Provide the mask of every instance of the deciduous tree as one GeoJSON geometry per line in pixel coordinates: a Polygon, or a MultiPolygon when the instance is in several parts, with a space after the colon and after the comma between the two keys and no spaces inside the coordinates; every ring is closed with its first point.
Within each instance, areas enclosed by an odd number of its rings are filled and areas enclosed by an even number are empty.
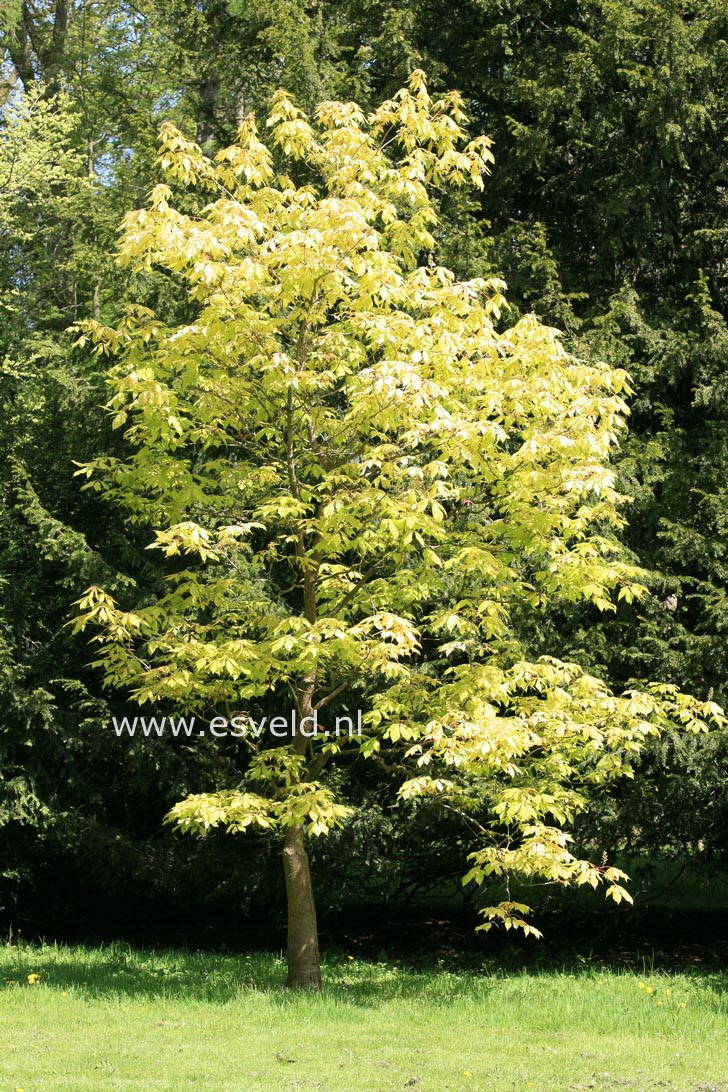
{"type": "MultiPolygon", "coordinates": [[[[320,977],[315,909],[305,841],[347,821],[347,806],[327,784],[326,770],[351,752],[401,769],[400,798],[435,795],[445,807],[478,819],[469,881],[515,872],[556,882],[600,885],[618,901],[626,896],[618,869],[575,858],[569,847],[568,822],[587,805],[589,788],[628,774],[645,738],[669,720],[696,730],[720,711],[663,685],[617,696],[574,663],[525,656],[513,619],[555,602],[591,601],[604,611],[641,593],[640,571],[620,560],[608,531],[622,524],[610,457],[625,416],[626,374],[569,356],[553,331],[529,315],[507,330],[500,322],[504,286],[498,280],[459,280],[436,260],[434,193],[448,186],[483,186],[492,158],[487,137],[467,140],[462,102],[456,93],[431,99],[421,71],[368,117],[355,103],[323,102],[310,119],[281,91],[274,97],[264,145],[251,115],[241,124],[237,142],[210,159],[169,124],[163,128],[160,165],[171,185],[188,189],[181,212],[169,184],[155,185],[147,206],[125,217],[120,260],[141,269],[162,268],[177,280],[191,304],[188,321],[172,325],[138,305],[114,328],[86,321],[79,339],[112,356],[109,409],[131,448],[129,458],[102,457],[80,469],[90,487],[155,531],[150,546],[175,559],[165,596],[123,608],[98,586],[82,598],[77,626],[92,625],[107,683],[132,690],[138,702],[173,702],[202,716],[244,714],[248,703],[267,694],[296,713],[300,731],[287,742],[248,735],[252,756],[246,782],[219,793],[190,795],[168,815],[184,831],[281,829],[289,906],[289,984],[317,987],[320,977]],[[334,714],[362,711],[363,733],[336,736],[334,714]]],[[[518,903],[485,907],[483,929],[497,921],[531,930],[518,903]]]]}

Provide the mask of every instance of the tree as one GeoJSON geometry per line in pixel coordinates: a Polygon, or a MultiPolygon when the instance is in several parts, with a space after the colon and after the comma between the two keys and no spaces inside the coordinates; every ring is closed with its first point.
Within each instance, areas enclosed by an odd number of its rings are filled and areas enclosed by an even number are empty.
{"type": "MultiPolygon", "coordinates": [[[[155,528],[151,547],[179,559],[165,595],[123,611],[105,589],[92,587],[81,600],[77,628],[93,624],[106,681],[132,690],[139,703],[172,702],[203,717],[223,714],[242,726],[251,700],[291,701],[300,728],[284,740],[242,732],[252,754],[244,784],[211,794],[193,794],[173,807],[168,818],[184,831],[281,829],[288,900],[288,984],[317,987],[320,979],[316,916],[305,841],[345,822],[348,810],[326,782],[327,768],[354,754],[402,771],[401,799],[435,796],[446,807],[480,822],[468,881],[515,872],[568,884],[604,884],[617,902],[626,896],[618,869],[574,858],[564,826],[587,805],[588,789],[626,774],[645,737],[669,719],[697,730],[720,710],[663,686],[618,696],[573,663],[524,657],[515,617],[556,601],[588,601],[610,611],[612,589],[627,602],[641,593],[640,571],[620,560],[606,530],[622,524],[609,456],[626,412],[624,372],[570,358],[553,332],[528,315],[511,329],[498,330],[503,285],[497,281],[459,281],[435,260],[433,192],[450,185],[483,185],[492,158],[487,137],[466,141],[461,99],[454,92],[432,101],[420,71],[367,118],[354,103],[323,102],[312,121],[277,91],[268,120],[272,147],[262,144],[252,115],[240,127],[237,143],[210,159],[169,124],[163,127],[160,166],[198,210],[179,212],[167,184],[154,186],[147,208],[126,215],[119,260],[140,269],[165,268],[188,292],[189,320],[168,327],[151,310],[133,305],[117,328],[81,323],[80,342],[112,356],[110,411],[131,448],[129,458],[102,457],[78,470],[103,497],[127,507],[132,523],[155,528]],[[334,712],[354,718],[358,707],[364,730],[340,736],[334,712]]],[[[505,902],[484,909],[484,929],[498,921],[530,931],[521,904],[505,902]]]]}

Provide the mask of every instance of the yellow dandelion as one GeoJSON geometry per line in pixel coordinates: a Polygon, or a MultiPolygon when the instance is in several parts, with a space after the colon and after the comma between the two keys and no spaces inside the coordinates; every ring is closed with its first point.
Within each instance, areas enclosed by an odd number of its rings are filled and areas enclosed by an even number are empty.
{"type": "Polygon", "coordinates": [[[649,996],[655,992],[653,987],[649,986],[651,987],[646,987],[646,992],[649,996]]]}
{"type": "Polygon", "coordinates": [[[463,1076],[467,1078],[473,1077],[472,1076],[472,1072],[467,1069],[463,1071],[463,1076]]]}
{"type": "Polygon", "coordinates": [[[671,997],[672,995],[672,991],[669,987],[665,992],[667,997],[671,997]]]}
{"type": "Polygon", "coordinates": [[[61,994],[62,997],[67,997],[68,995],[67,991],[62,991],[61,994]]]}
{"type": "Polygon", "coordinates": [[[658,1006],[663,1006],[663,1004],[664,1004],[662,1000],[658,1000],[657,1003],[658,1006]]]}
{"type": "Polygon", "coordinates": [[[40,974],[32,973],[27,976],[27,981],[29,985],[34,985],[39,982],[41,977],[40,974]]]}
{"type": "Polygon", "coordinates": [[[353,961],[354,959],[355,958],[351,955],[347,955],[347,960],[349,961],[353,961]]]}
{"type": "Polygon", "coordinates": [[[683,1009],[686,1007],[686,1003],[684,1002],[680,1003],[679,1003],[678,1007],[679,1009],[683,1009]]]}
{"type": "Polygon", "coordinates": [[[638,988],[642,990],[643,990],[646,988],[644,983],[643,982],[639,982],[638,984],[638,988]]]}

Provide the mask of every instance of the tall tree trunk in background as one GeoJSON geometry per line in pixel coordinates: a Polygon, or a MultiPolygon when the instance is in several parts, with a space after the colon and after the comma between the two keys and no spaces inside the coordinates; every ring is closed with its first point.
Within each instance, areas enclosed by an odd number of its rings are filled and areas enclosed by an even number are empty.
{"type": "MultiPolygon", "coordinates": [[[[95,151],[95,141],[89,138],[87,145],[87,172],[89,180],[93,183],[95,172],[95,163],[94,159],[95,151]]],[[[97,321],[100,319],[100,284],[96,280],[93,286],[92,293],[91,314],[93,319],[97,321]]],[[[94,239],[95,245],[98,240],[94,239]]]]}
{"type": "Polygon", "coordinates": [[[33,52],[29,32],[31,21],[27,8],[27,4],[23,4],[21,16],[16,25],[8,29],[4,42],[18,76],[22,82],[26,92],[36,83],[36,74],[33,62],[33,52]]]}
{"type": "Polygon", "coordinates": [[[55,0],[54,8],[53,27],[49,46],[42,58],[44,69],[44,75],[48,83],[49,91],[53,93],[58,90],[59,85],[58,81],[62,70],[65,58],[66,40],[68,28],[69,10],[69,0],[55,0]]]}
{"type": "Polygon", "coordinates": [[[12,64],[26,91],[40,79],[46,82],[46,94],[50,96],[58,92],[60,78],[64,64],[69,18],[70,0],[54,0],[50,25],[43,18],[51,12],[39,10],[25,0],[20,11],[20,17],[15,24],[6,28],[2,44],[9,54],[12,64]]]}
{"type": "Polygon", "coordinates": [[[199,95],[200,107],[198,125],[197,141],[202,146],[213,140],[215,136],[219,89],[219,79],[214,70],[208,70],[201,79],[199,85],[199,95]]]}

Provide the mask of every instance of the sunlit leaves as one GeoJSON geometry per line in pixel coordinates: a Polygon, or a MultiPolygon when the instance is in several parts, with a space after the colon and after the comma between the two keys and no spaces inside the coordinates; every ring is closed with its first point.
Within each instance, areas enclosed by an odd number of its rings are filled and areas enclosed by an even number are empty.
{"type": "MultiPolygon", "coordinates": [[[[559,601],[584,600],[613,611],[613,591],[628,601],[642,594],[641,572],[620,559],[609,532],[622,523],[610,456],[623,425],[629,388],[624,373],[568,355],[555,332],[528,315],[508,330],[500,326],[504,285],[496,280],[459,281],[433,259],[434,186],[482,184],[491,156],[486,139],[467,140],[459,97],[430,98],[422,73],[414,73],[409,85],[367,118],[355,104],[324,103],[310,119],[281,91],[272,101],[268,152],[249,118],[238,143],[211,160],[169,125],[162,134],[161,168],[188,191],[185,213],[176,208],[166,184],[154,187],[147,207],[126,217],[120,260],[142,268],[159,265],[186,288],[193,317],[169,330],[143,309],[131,309],[115,331],[87,322],[79,332],[111,356],[109,412],[133,449],[127,461],[104,460],[80,470],[90,485],[128,508],[133,519],[156,528],[151,546],[184,563],[158,601],[126,614],[98,589],[85,596],[79,625],[92,624],[109,682],[130,686],[140,702],[169,700],[194,710],[240,705],[265,695],[295,701],[299,714],[323,713],[338,700],[363,705],[364,736],[331,740],[324,730],[292,747],[259,741],[248,780],[256,789],[191,797],[174,808],[170,818],[186,831],[301,826],[317,835],[344,821],[347,811],[319,777],[327,761],[356,746],[368,758],[388,749],[411,771],[400,796],[437,795],[449,809],[479,817],[482,845],[473,855],[472,881],[513,872],[566,884],[605,883],[613,898],[624,898],[617,874],[572,857],[565,828],[588,805],[587,790],[627,775],[646,737],[672,722],[697,731],[720,711],[667,689],[616,695],[577,665],[546,657],[530,663],[516,640],[513,614],[559,601]]],[[[489,910],[488,920],[517,925],[521,907],[489,910]]]]}

